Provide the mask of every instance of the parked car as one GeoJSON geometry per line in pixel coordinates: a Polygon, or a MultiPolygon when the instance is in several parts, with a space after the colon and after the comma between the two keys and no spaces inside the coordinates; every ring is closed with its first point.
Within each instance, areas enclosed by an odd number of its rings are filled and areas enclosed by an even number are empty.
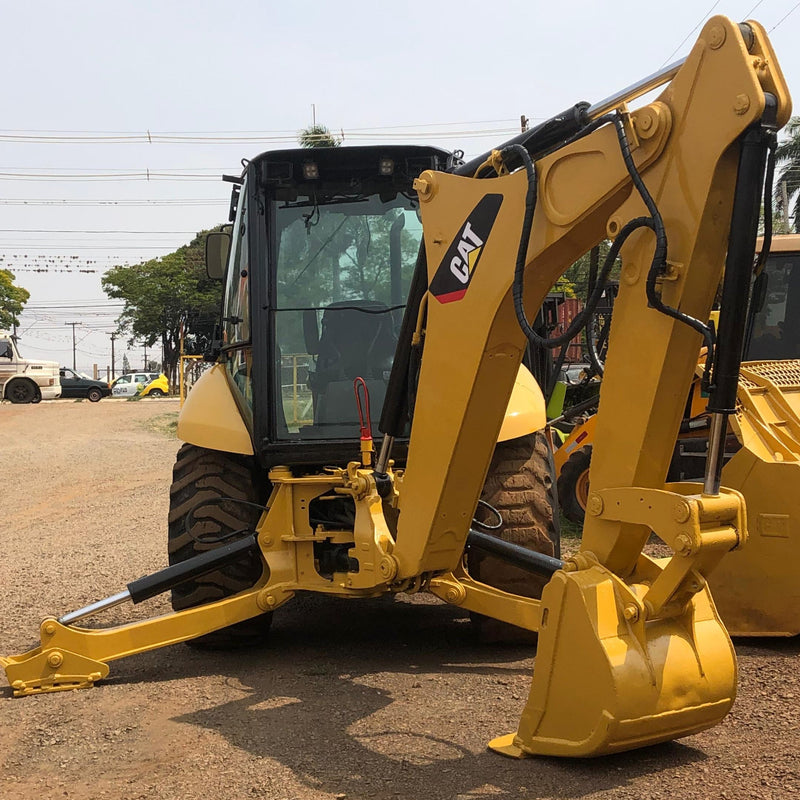
{"type": "Polygon", "coordinates": [[[112,395],[116,397],[132,397],[137,395],[155,397],[163,397],[169,393],[169,385],[165,374],[138,372],[123,375],[115,379],[110,385],[112,395]]]}
{"type": "Polygon", "coordinates": [[[92,402],[98,402],[101,398],[112,394],[107,382],[93,379],[82,373],[78,373],[68,367],[61,367],[59,373],[62,390],[61,398],[86,398],[92,402]]]}

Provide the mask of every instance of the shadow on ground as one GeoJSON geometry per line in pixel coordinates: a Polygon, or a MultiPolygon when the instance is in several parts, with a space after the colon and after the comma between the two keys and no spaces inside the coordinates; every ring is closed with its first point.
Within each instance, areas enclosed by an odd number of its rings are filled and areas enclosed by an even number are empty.
{"type": "MultiPolygon", "coordinates": [[[[170,658],[169,675],[153,664],[157,676],[175,679],[183,675],[220,674],[235,677],[249,694],[229,702],[178,717],[174,721],[215,731],[235,747],[260,758],[276,759],[311,789],[365,800],[435,798],[574,797],[624,786],[639,777],[705,759],[704,753],[690,746],[672,743],[598,760],[507,759],[487,750],[485,744],[493,736],[514,731],[528,693],[533,649],[476,645],[469,623],[459,611],[446,606],[376,600],[358,602],[310,596],[296,599],[276,615],[269,647],[256,651],[209,655],[183,648],[179,658],[170,658]]],[[[137,670],[119,670],[117,681],[129,684],[148,679],[148,660],[158,658],[155,653],[137,658],[137,670]]]]}

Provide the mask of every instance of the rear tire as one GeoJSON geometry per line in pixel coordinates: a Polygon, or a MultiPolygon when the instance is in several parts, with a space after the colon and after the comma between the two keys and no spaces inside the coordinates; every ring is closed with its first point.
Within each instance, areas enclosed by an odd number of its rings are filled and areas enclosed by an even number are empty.
{"type": "MultiPolygon", "coordinates": [[[[499,512],[503,522],[500,530],[488,532],[504,540],[550,556],[560,556],[560,538],[552,452],[545,433],[540,431],[527,436],[497,444],[484,487],[481,498],[499,512]]],[[[475,551],[468,551],[467,567],[471,576],[481,582],[517,595],[539,598],[548,579],[530,573],[492,556],[475,551]]],[[[477,625],[480,639],[485,642],[533,642],[537,634],[479,615],[473,615],[473,622],[477,625]]]]}
{"type": "Polygon", "coordinates": [[[5,394],[12,404],[26,404],[36,402],[36,398],[38,393],[38,388],[30,380],[24,379],[14,379],[6,390],[5,394]]]}
{"type": "Polygon", "coordinates": [[[164,397],[165,393],[159,388],[155,388],[148,392],[148,396],[155,397],[164,397]]]}
{"type": "MultiPolygon", "coordinates": [[[[253,458],[202,448],[186,443],[179,450],[173,470],[173,481],[170,493],[168,548],[170,565],[177,564],[193,556],[219,546],[226,542],[200,543],[196,537],[222,537],[245,529],[254,530],[260,516],[259,510],[239,503],[226,501],[222,498],[231,498],[263,505],[268,495],[267,481],[253,458]],[[192,525],[186,531],[185,520],[192,510],[192,525]]],[[[252,554],[217,571],[179,585],[172,590],[172,607],[177,611],[228,597],[254,585],[264,570],[260,556],[252,554]]],[[[271,622],[271,612],[235,624],[190,641],[189,644],[206,648],[225,649],[257,645],[265,641],[271,622]]]]}
{"type": "Polygon", "coordinates": [[[589,471],[592,449],[592,445],[587,445],[571,454],[569,458],[563,465],[557,484],[559,505],[565,517],[574,523],[583,524],[589,493],[589,471]]]}

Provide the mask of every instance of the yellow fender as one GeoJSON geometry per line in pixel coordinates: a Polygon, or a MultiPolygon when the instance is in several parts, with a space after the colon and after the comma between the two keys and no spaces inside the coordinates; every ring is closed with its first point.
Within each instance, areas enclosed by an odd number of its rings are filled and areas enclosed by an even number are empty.
{"type": "Polygon", "coordinates": [[[546,408],[543,394],[537,382],[529,370],[521,364],[518,371],[497,441],[501,442],[521,437],[542,429],[546,423],[546,408]]]}
{"type": "Polygon", "coordinates": [[[185,442],[206,448],[226,452],[253,455],[254,451],[250,434],[232,394],[223,365],[215,364],[212,369],[201,376],[188,395],[180,413],[177,430],[177,437],[185,442]]]}

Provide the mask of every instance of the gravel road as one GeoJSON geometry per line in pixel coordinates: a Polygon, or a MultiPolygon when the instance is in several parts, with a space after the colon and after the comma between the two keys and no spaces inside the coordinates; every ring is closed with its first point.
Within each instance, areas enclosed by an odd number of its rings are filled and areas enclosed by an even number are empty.
{"type": "MultiPolygon", "coordinates": [[[[783,798],[800,793],[800,640],[763,640],[739,642],[740,694],[732,714],[716,729],[674,743],[596,760],[505,759],[486,750],[489,737],[514,730],[529,689],[533,660],[530,648],[476,646],[468,623],[459,611],[431,602],[337,601],[304,597],[277,612],[269,647],[256,651],[210,654],[179,645],[113,663],[110,678],[91,690],[12,699],[8,687],[0,689],[0,796],[5,800],[181,799],[374,800],[521,800],[525,798],[783,798]]],[[[19,653],[36,644],[39,621],[120,591],[128,581],[166,565],[167,494],[178,443],[169,431],[178,410],[175,400],[105,401],[98,403],[57,401],[31,406],[0,405],[2,512],[0,534],[0,653],[19,653]]],[[[167,610],[162,599],[109,611],[108,620],[130,619],[167,610]]]]}

